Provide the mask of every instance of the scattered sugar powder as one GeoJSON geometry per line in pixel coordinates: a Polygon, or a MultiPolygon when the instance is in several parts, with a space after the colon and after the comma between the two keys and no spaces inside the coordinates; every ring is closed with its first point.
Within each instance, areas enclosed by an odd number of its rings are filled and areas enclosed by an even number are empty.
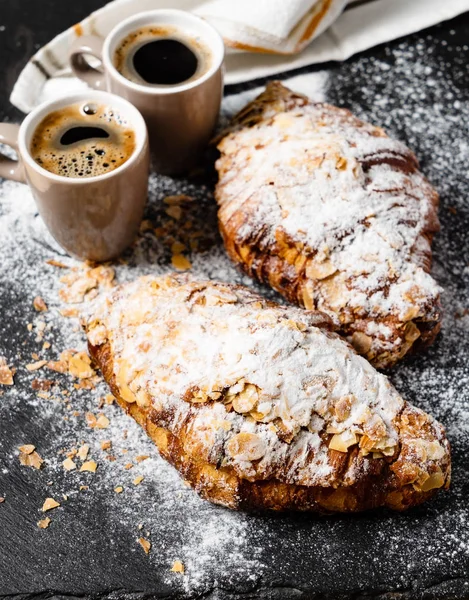
{"type": "MultiPolygon", "coordinates": [[[[442,421],[448,429],[454,457],[454,477],[450,493],[442,493],[426,507],[405,515],[367,515],[357,519],[319,519],[291,516],[275,518],[231,512],[202,501],[158,455],[148,437],[117,406],[99,402],[108,392],[102,381],[92,390],[74,388],[69,377],[43,368],[30,373],[25,367],[34,351],[40,359],[56,360],[63,349],[84,349],[85,343],[76,319],[65,319],[58,311],[68,307],[59,299],[60,277],[68,271],[44,262],[51,258],[73,267],[78,263],[63,255],[45,230],[26,186],[5,182],[0,185],[0,286],[2,298],[0,353],[17,370],[14,386],[2,388],[0,451],[3,467],[0,492],[6,503],[15,501],[8,472],[18,459],[17,446],[33,442],[46,464],[43,470],[27,469],[21,473],[37,491],[38,509],[46,497],[69,497],[50,513],[51,525],[36,535],[58,535],[56,541],[74,537],[82,546],[107,544],[99,571],[105,574],[107,565],[113,562],[122,567],[122,590],[133,575],[126,563],[137,565],[144,585],[151,576],[188,596],[208,594],[215,588],[251,592],[267,581],[290,582],[298,589],[327,590],[335,583],[343,591],[360,582],[361,590],[378,580],[383,589],[409,589],[416,585],[429,586],[446,574],[448,579],[466,576],[469,557],[468,497],[469,475],[468,379],[469,331],[467,231],[469,222],[466,194],[467,187],[469,94],[460,87],[454,71],[467,78],[466,65],[456,63],[449,69],[441,46],[430,37],[414,43],[395,44],[392,50],[349,62],[329,72],[327,98],[332,104],[347,105],[360,117],[382,126],[416,151],[425,173],[442,194],[442,232],[435,238],[433,275],[444,288],[444,328],[436,344],[425,354],[398,366],[390,376],[401,394],[442,421]],[[85,441],[90,445],[89,459],[98,462],[97,473],[64,470],[62,463],[68,453],[85,441]],[[106,429],[89,428],[85,413],[105,414],[111,422],[106,429]],[[53,379],[60,384],[47,392],[31,392],[33,379],[53,379]],[[40,295],[49,307],[48,312],[35,312],[32,302],[40,295]],[[153,544],[147,557],[137,540],[142,536],[153,544]],[[177,559],[185,565],[184,574],[169,571],[177,559]],[[112,440],[112,449],[101,450],[101,441],[112,440]],[[83,518],[78,527],[72,511],[81,512],[83,518]],[[137,486],[133,482],[138,475],[145,477],[137,486]],[[149,569],[142,569],[142,560],[148,560],[149,569]],[[118,485],[124,487],[121,494],[113,492],[118,485]]],[[[216,233],[216,217],[211,187],[198,181],[150,177],[150,200],[141,235],[133,248],[115,266],[117,280],[126,282],[146,273],[159,274],[170,270],[174,241],[183,244],[194,275],[247,284],[259,288],[230,265],[216,233]],[[162,198],[180,193],[195,199],[185,205],[171,217],[162,198]]],[[[240,107],[230,99],[230,111],[240,107]]]]}

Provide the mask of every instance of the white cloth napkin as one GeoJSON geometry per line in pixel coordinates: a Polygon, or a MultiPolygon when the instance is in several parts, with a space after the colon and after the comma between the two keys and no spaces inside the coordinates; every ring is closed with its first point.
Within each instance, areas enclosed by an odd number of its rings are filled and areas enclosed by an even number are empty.
{"type": "Polygon", "coordinates": [[[213,24],[222,35],[227,46],[247,51],[291,54],[299,52],[326,29],[340,15],[348,0],[211,0],[203,4],[194,11],[213,24]]]}
{"type": "MultiPolygon", "coordinates": [[[[339,15],[346,0],[209,0],[172,0],[171,7],[194,11],[214,23],[226,37],[228,44],[261,47],[269,53],[250,52],[228,49],[226,57],[226,83],[231,84],[267,76],[315,63],[344,60],[358,52],[425,28],[469,10],[469,0],[352,0],[339,15]],[[318,7],[326,8],[319,25],[312,33],[307,28],[318,7]],[[314,36],[318,36],[300,52],[294,53],[314,36]]],[[[93,33],[104,38],[117,23],[135,13],[168,6],[168,0],[114,0],[55,38],[35,54],[20,74],[10,97],[11,102],[22,111],[29,112],[47,97],[82,88],[84,84],[73,77],[67,63],[68,49],[77,36],[93,33]]]]}

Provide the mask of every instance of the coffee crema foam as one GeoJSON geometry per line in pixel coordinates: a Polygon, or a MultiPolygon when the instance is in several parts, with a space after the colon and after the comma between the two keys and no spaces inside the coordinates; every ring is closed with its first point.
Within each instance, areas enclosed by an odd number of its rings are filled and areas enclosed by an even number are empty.
{"type": "Polygon", "coordinates": [[[124,117],[116,110],[104,105],[82,102],[64,107],[47,115],[36,128],[30,146],[31,157],[42,167],[53,174],[70,178],[84,178],[102,175],[116,169],[128,160],[134,152],[136,144],[134,131],[124,117]]]}
{"type": "Polygon", "coordinates": [[[127,79],[138,84],[153,87],[165,87],[186,84],[203,76],[211,67],[213,60],[212,51],[198,37],[187,34],[179,28],[174,26],[167,26],[149,25],[135,30],[122,39],[114,52],[113,63],[117,71],[127,79]],[[160,83],[150,83],[141,76],[136,69],[133,60],[138,50],[150,43],[161,40],[176,41],[187,47],[195,56],[197,60],[197,67],[194,73],[188,78],[175,83],[168,84],[160,83]]]}

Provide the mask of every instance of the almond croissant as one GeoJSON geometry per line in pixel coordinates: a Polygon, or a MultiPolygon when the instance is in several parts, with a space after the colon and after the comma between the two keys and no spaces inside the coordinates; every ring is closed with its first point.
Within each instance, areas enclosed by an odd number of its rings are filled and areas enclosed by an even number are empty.
{"type": "Polygon", "coordinates": [[[120,405],[144,427],[162,454],[204,498],[231,508],[281,509],[352,512],[382,506],[402,510],[420,503],[450,484],[450,453],[443,427],[422,411],[408,404],[381,374],[332,331],[331,319],[320,313],[275,305],[242,286],[193,280],[183,275],[143,278],[113,289],[110,295],[97,300],[91,314],[84,319],[90,351],[120,405]]]}
{"type": "Polygon", "coordinates": [[[430,344],[440,329],[440,289],[430,275],[432,237],[439,227],[437,215],[438,195],[419,170],[416,157],[405,145],[388,137],[383,130],[359,120],[348,111],[325,104],[313,104],[306,97],[292,92],[277,82],[272,82],[261,95],[237,115],[218,143],[221,156],[216,164],[219,176],[216,192],[220,228],[229,256],[251,275],[269,284],[291,301],[310,309],[318,309],[332,317],[345,337],[378,368],[389,367],[413,348],[430,344]]]}

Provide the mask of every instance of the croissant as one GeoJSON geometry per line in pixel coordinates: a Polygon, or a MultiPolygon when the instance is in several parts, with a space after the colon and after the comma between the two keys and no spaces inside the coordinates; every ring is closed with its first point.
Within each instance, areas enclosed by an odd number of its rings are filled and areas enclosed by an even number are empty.
{"type": "Polygon", "coordinates": [[[329,315],[339,327],[339,332],[378,368],[390,367],[411,350],[431,344],[440,329],[440,288],[430,275],[432,237],[439,227],[437,215],[438,195],[419,170],[416,157],[405,145],[388,137],[383,130],[358,119],[348,111],[325,104],[316,104],[273,81],[261,95],[239,113],[217,141],[221,155],[216,164],[219,176],[216,192],[220,230],[229,256],[250,275],[269,284],[289,300],[309,309],[318,309],[329,315]]]}
{"type": "Polygon", "coordinates": [[[97,299],[91,312],[84,319],[90,354],[100,368],[119,404],[145,429],[163,455],[202,497],[230,508],[353,512],[383,506],[400,510],[419,504],[450,483],[450,453],[443,427],[425,413],[405,402],[384,376],[380,374],[346,342],[332,331],[331,319],[321,313],[277,305],[241,286],[194,280],[184,275],[157,277],[147,276],[114,289],[107,297],[97,299]]]}

